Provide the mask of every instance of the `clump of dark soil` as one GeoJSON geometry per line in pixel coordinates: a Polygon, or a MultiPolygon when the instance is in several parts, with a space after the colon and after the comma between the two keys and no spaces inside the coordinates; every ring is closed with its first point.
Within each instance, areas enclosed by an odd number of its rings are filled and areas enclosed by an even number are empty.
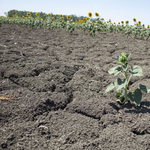
{"type": "Polygon", "coordinates": [[[102,32],[101,35],[97,33],[95,37],[90,37],[87,32],[76,30],[70,36],[65,29],[48,30],[43,28],[37,29],[32,29],[28,27],[13,25],[3,24],[0,28],[0,50],[14,50],[22,52],[23,56],[19,52],[11,51],[0,51],[0,95],[12,98],[4,101],[1,96],[0,105],[0,149],[15,150],[42,150],[46,149],[53,150],[133,150],[150,150],[150,94],[143,93],[141,106],[137,106],[133,103],[127,102],[123,105],[116,104],[115,90],[104,95],[107,86],[116,79],[119,75],[115,77],[107,72],[109,69],[117,65],[113,63],[112,55],[120,55],[121,52],[127,53],[131,53],[129,60],[129,65],[138,65],[142,68],[144,76],[140,77],[131,77],[130,88],[134,90],[142,84],[150,87],[150,40],[144,41],[139,37],[135,39],[131,37],[127,38],[124,34],[118,33],[112,33],[102,32]],[[15,94],[16,98],[12,99],[15,94]]]}

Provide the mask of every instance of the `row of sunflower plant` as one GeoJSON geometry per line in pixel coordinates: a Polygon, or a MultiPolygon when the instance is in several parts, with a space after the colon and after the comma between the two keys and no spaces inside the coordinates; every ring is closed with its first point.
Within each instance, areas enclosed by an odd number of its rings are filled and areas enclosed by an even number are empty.
{"type": "Polygon", "coordinates": [[[29,26],[32,28],[36,27],[37,28],[44,26],[48,28],[50,30],[54,30],[57,28],[65,28],[69,34],[72,34],[75,29],[79,29],[85,31],[83,32],[88,31],[89,35],[94,37],[96,32],[100,33],[104,31],[119,33],[119,32],[123,33],[128,36],[127,37],[131,35],[135,38],[139,35],[142,39],[146,38],[147,41],[150,36],[150,29],[149,24],[146,29],[144,25],[143,24],[142,26],[140,21],[137,22],[135,18],[133,18],[134,24],[134,26],[130,25],[129,26],[129,21],[122,21],[117,23],[119,24],[113,23],[112,24],[111,20],[105,21],[104,18],[100,18],[98,13],[96,11],[95,16],[98,18],[94,19],[92,17],[92,13],[90,12],[88,12],[88,18],[83,18],[83,20],[76,21],[74,22],[72,18],[69,16],[67,16],[67,21],[65,21],[62,15],[63,14],[57,15],[56,13],[55,17],[51,17],[50,14],[48,14],[44,17],[47,19],[44,20],[40,17],[38,13],[36,13],[36,18],[34,18],[30,15],[29,11],[26,16],[20,17],[14,14],[13,17],[11,17],[5,16],[7,17],[0,16],[0,27],[2,23],[3,24],[13,24],[29,26]]]}

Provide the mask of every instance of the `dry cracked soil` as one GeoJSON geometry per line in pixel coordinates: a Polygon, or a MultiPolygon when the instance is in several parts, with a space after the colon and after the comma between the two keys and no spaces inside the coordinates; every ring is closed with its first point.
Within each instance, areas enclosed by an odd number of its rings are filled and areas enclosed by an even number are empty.
{"type": "Polygon", "coordinates": [[[123,79],[121,75],[113,76],[108,73],[109,69],[117,65],[113,63],[114,59],[110,56],[116,55],[119,56],[121,52],[127,53],[131,53],[129,60],[129,66],[134,65],[138,65],[142,68],[143,76],[137,77],[135,76],[131,78],[129,89],[135,90],[142,84],[150,87],[150,39],[147,41],[143,40],[138,36],[135,40],[132,36],[127,38],[123,33],[111,33],[107,32],[97,33],[95,37],[90,37],[87,32],[76,30],[70,35],[63,29],[49,30],[43,27],[38,29],[23,26],[4,24],[0,27],[0,106],[0,149],[5,150],[97,150],[150,150],[150,94],[143,93],[141,105],[137,106],[133,103],[127,102],[123,105],[117,104],[115,95],[116,91],[114,90],[104,95],[107,86],[118,77],[123,79]]]}

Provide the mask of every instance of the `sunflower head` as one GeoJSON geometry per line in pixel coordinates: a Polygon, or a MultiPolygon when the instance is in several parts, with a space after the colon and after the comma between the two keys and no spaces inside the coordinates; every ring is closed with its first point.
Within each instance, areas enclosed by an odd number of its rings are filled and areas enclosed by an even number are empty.
{"type": "Polygon", "coordinates": [[[96,12],[95,11],[95,16],[98,17],[100,15],[96,12]]]}
{"type": "Polygon", "coordinates": [[[50,16],[50,14],[47,15],[50,16]]]}
{"type": "Polygon", "coordinates": [[[121,24],[124,24],[124,21],[121,21],[121,24]]]}
{"type": "Polygon", "coordinates": [[[88,18],[85,19],[88,20],[88,18]]]}
{"type": "Polygon", "coordinates": [[[138,25],[141,25],[141,21],[138,21],[138,25]]]}
{"type": "Polygon", "coordinates": [[[150,26],[148,25],[147,26],[148,29],[150,26]]]}
{"type": "Polygon", "coordinates": [[[62,14],[58,15],[61,17],[62,17],[62,14]]]}
{"type": "Polygon", "coordinates": [[[104,18],[100,19],[103,20],[104,20],[104,18]]]}
{"type": "Polygon", "coordinates": [[[77,21],[76,19],[75,24],[79,22],[77,21]]]}
{"type": "Polygon", "coordinates": [[[136,22],[136,18],[133,18],[133,21],[136,22]]]}
{"type": "Polygon", "coordinates": [[[70,19],[70,16],[67,16],[67,19],[70,19]]]}
{"type": "Polygon", "coordinates": [[[36,16],[39,16],[38,12],[37,14],[36,12],[36,16]]]}
{"type": "Polygon", "coordinates": [[[30,16],[30,13],[28,11],[27,16],[30,16]]]}
{"type": "Polygon", "coordinates": [[[88,12],[88,16],[91,17],[92,17],[92,13],[90,12],[88,12]]]}
{"type": "Polygon", "coordinates": [[[117,23],[120,24],[120,22],[117,23]]]}

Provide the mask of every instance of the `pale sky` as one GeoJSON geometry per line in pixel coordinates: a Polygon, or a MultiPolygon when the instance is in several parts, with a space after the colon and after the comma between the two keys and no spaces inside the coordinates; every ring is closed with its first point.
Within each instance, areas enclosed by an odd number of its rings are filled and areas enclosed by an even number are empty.
{"type": "Polygon", "coordinates": [[[129,25],[134,25],[133,18],[137,18],[137,21],[141,21],[141,24],[145,24],[145,26],[150,25],[150,0],[22,0],[24,1],[18,0],[0,0],[0,16],[5,16],[4,12],[7,12],[14,9],[20,11],[41,12],[48,14],[49,13],[67,15],[71,15],[71,14],[79,16],[84,16],[88,17],[88,12],[90,12],[93,14],[92,18],[96,18],[94,16],[95,12],[99,13],[100,17],[105,19],[107,22],[110,18],[112,22],[116,22],[117,23],[121,21],[129,21],[129,25]]]}

